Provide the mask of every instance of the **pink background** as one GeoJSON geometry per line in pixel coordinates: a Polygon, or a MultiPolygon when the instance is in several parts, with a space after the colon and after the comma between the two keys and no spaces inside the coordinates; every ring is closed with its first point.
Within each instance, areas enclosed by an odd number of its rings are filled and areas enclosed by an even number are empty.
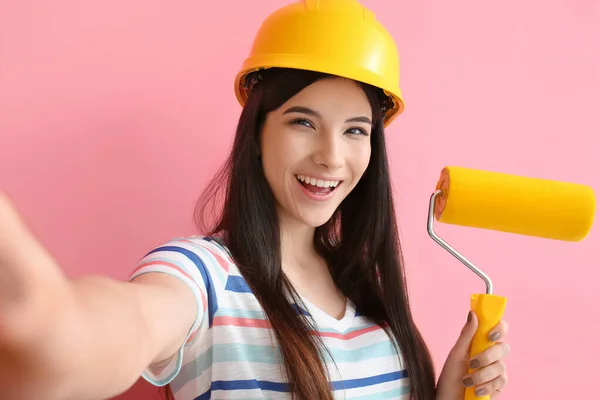
{"type": "MultiPolygon", "coordinates": [[[[194,232],[191,212],[201,189],[226,155],[240,109],[234,97],[232,82],[262,18],[287,0],[263,0],[259,2],[124,0],[1,0],[0,5],[0,189],[8,191],[31,224],[70,275],[103,274],[125,279],[138,258],[165,239],[194,232]]],[[[364,0],[396,38],[402,58],[402,83],[407,101],[406,113],[389,128],[388,136],[400,221],[414,307],[439,369],[467,316],[469,293],[483,291],[482,283],[428,237],[425,229],[427,202],[442,167],[451,164],[589,184],[600,194],[598,95],[600,88],[600,3],[595,0],[508,0],[501,2],[364,0]]],[[[600,372],[596,345],[600,332],[598,255],[599,233],[597,226],[585,242],[571,244],[440,225],[440,232],[492,276],[498,293],[510,298],[506,317],[511,325],[510,384],[503,399],[563,399],[590,388],[600,372]]],[[[141,382],[119,399],[157,399],[157,390],[141,382]]]]}

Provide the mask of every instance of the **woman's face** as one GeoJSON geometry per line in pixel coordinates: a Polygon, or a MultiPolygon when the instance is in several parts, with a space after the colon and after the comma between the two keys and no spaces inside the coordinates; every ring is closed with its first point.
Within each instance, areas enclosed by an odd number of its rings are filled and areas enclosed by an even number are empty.
{"type": "Polygon", "coordinates": [[[371,152],[370,140],[372,111],[366,94],[354,81],[340,78],[327,78],[310,85],[290,99],[279,108],[268,114],[261,135],[260,148],[264,173],[277,202],[280,216],[293,218],[311,227],[317,227],[327,222],[343,200],[356,185],[367,168],[371,152]]]}

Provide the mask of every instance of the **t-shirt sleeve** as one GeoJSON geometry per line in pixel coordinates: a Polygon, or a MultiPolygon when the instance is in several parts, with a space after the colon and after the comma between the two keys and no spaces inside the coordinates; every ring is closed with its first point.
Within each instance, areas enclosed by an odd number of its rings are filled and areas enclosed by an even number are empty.
{"type": "Polygon", "coordinates": [[[210,265],[203,251],[199,250],[200,246],[194,241],[184,238],[177,238],[169,241],[162,245],[155,248],[139,261],[129,280],[133,279],[145,273],[164,273],[177,278],[187,285],[194,295],[197,303],[197,314],[195,320],[188,333],[185,341],[175,354],[171,358],[150,366],[142,373],[142,377],[150,383],[156,386],[163,386],[169,384],[177,375],[181,369],[185,351],[195,338],[204,334],[208,329],[207,310],[209,306],[209,290],[212,286],[209,269],[210,265]]]}

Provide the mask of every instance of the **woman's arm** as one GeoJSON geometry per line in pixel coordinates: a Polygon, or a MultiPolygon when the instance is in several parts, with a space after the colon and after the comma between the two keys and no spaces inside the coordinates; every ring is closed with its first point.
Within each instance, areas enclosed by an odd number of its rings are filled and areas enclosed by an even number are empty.
{"type": "Polygon", "coordinates": [[[196,299],[190,289],[178,279],[165,274],[149,273],[140,276],[130,283],[120,282],[104,278],[84,278],[73,283],[75,305],[69,321],[65,321],[65,326],[73,328],[73,334],[67,330],[62,336],[63,348],[76,356],[70,359],[59,354],[55,357],[66,362],[62,385],[68,389],[70,399],[106,399],[122,393],[134,384],[144,370],[150,366],[173,356],[184,343],[197,315],[196,299]]]}
{"type": "Polygon", "coordinates": [[[104,399],[112,397],[128,389],[149,365],[170,357],[181,347],[198,315],[198,303],[190,287],[177,278],[161,273],[147,273],[139,276],[131,282],[123,282],[101,277],[89,277],[73,280],[67,280],[56,262],[27,228],[12,205],[5,196],[0,196],[0,390],[3,399],[78,399],[104,399]]]}

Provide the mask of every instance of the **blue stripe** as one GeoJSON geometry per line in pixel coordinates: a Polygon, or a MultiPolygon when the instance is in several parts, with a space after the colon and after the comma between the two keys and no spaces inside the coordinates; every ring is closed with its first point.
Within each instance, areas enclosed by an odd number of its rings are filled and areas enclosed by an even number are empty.
{"type": "Polygon", "coordinates": [[[239,390],[258,389],[271,391],[284,393],[288,392],[288,385],[285,383],[273,382],[269,381],[249,380],[235,380],[231,381],[214,381],[211,386],[211,390],[239,390]]]}
{"type": "MultiPolygon", "coordinates": [[[[225,285],[225,290],[237,293],[253,293],[244,278],[240,276],[230,275],[227,280],[226,287],[225,285]]],[[[290,304],[295,310],[298,313],[307,316],[311,316],[308,312],[301,307],[294,303],[290,304]]]]}
{"type": "Polygon", "coordinates": [[[199,253],[199,257],[207,262],[211,263],[214,259],[214,262],[219,264],[219,268],[215,268],[212,272],[214,277],[216,275],[223,283],[227,276],[226,271],[221,267],[219,262],[217,259],[217,255],[218,251],[208,248],[208,245],[199,243],[193,240],[188,240],[184,245],[194,247],[199,253]],[[208,262],[206,257],[210,260],[208,262]]]}
{"type": "MultiPolygon", "coordinates": [[[[254,380],[234,380],[232,381],[216,381],[211,384],[211,388],[206,392],[196,398],[195,400],[206,400],[210,399],[212,390],[239,390],[258,389],[284,393],[288,393],[288,385],[284,383],[254,380]]],[[[356,388],[360,388],[393,381],[408,377],[407,370],[390,373],[364,378],[354,379],[342,381],[336,381],[331,383],[333,390],[339,390],[356,388]]]]}
{"type": "Polygon", "coordinates": [[[332,386],[333,390],[340,390],[365,387],[393,381],[408,377],[408,373],[406,369],[401,371],[398,371],[365,378],[361,378],[339,381],[332,382],[332,386]]]}
{"type": "Polygon", "coordinates": [[[177,252],[184,255],[194,263],[202,276],[207,293],[209,325],[209,327],[212,327],[214,316],[218,308],[218,302],[216,292],[212,280],[205,263],[203,261],[197,254],[184,248],[173,246],[163,246],[155,249],[148,254],[165,251],[177,252]]]}
{"type": "Polygon", "coordinates": [[[210,388],[208,391],[195,398],[194,400],[210,400],[211,398],[211,393],[210,388]]]}
{"type": "Polygon", "coordinates": [[[240,276],[230,275],[227,279],[227,284],[226,282],[225,290],[234,292],[239,293],[252,293],[252,292],[244,278],[240,276]]]}
{"type": "MultiPolygon", "coordinates": [[[[241,363],[250,364],[257,363],[271,365],[282,363],[283,359],[278,346],[245,344],[241,343],[229,343],[225,344],[214,344],[205,352],[197,355],[195,360],[182,366],[176,381],[172,383],[172,387],[176,392],[183,386],[204,373],[213,363],[241,363]]],[[[389,341],[350,350],[343,350],[329,347],[327,355],[331,355],[336,363],[360,363],[364,361],[396,356],[393,346],[389,341]]],[[[223,310],[219,309],[219,315],[223,310]]]]}
{"type": "Polygon", "coordinates": [[[292,303],[291,306],[295,309],[296,313],[310,317],[311,315],[302,307],[295,303],[292,303]]]}
{"type": "Polygon", "coordinates": [[[232,381],[216,381],[212,382],[211,387],[208,391],[195,398],[194,400],[207,400],[211,398],[211,392],[214,390],[241,390],[256,389],[265,390],[283,393],[288,393],[288,385],[285,383],[272,382],[268,381],[250,380],[234,380],[232,381]]]}

